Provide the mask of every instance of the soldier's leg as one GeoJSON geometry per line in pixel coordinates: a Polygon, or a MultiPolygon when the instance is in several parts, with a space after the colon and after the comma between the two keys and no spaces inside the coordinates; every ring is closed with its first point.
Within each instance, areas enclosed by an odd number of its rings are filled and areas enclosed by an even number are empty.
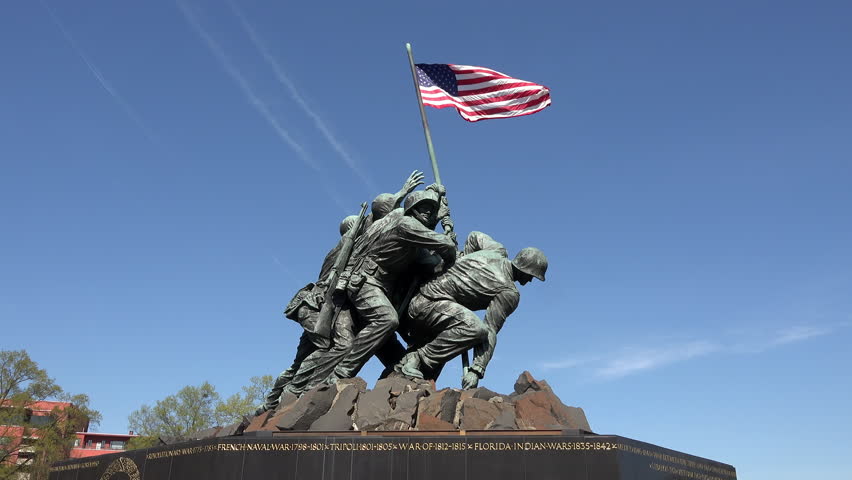
{"type": "Polygon", "coordinates": [[[379,378],[384,378],[394,371],[394,367],[402,360],[406,353],[406,349],[400,342],[396,335],[393,335],[376,351],[375,355],[385,367],[379,378]]]}
{"type": "Polygon", "coordinates": [[[351,297],[352,304],[364,325],[355,337],[351,350],[336,367],[330,379],[339,378],[351,378],[355,376],[377,350],[393,335],[399,324],[397,312],[382,289],[368,282],[363,285],[358,293],[351,297]]]}
{"type": "Polygon", "coordinates": [[[350,307],[344,307],[335,321],[331,348],[327,350],[317,350],[306,358],[292,380],[287,386],[285,390],[295,394],[299,395],[321,383],[327,378],[338,364],[351,350],[355,334],[353,330],[353,313],[350,307]]]}
{"type": "Polygon", "coordinates": [[[304,331],[300,338],[295,357],[292,365],[278,376],[263,406],[258,409],[258,414],[268,410],[272,410],[278,406],[280,397],[284,389],[293,379],[305,359],[317,350],[316,346],[311,342],[307,333],[304,331]]]}
{"type": "Polygon", "coordinates": [[[465,350],[484,341],[487,337],[487,329],[484,323],[470,310],[457,303],[447,300],[431,301],[419,296],[412,301],[409,311],[413,319],[412,330],[414,336],[420,338],[432,338],[414,352],[415,356],[411,354],[407,356],[402,372],[416,377],[419,370],[437,372],[431,376],[437,375],[445,363],[465,350]]]}

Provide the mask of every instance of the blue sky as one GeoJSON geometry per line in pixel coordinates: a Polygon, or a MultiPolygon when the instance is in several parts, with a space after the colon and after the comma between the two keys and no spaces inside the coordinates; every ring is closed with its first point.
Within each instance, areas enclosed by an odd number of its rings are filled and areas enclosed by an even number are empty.
{"type": "MultiPolygon", "coordinates": [[[[125,431],[128,412],[192,384],[211,381],[224,396],[237,391],[251,375],[276,374],[290,363],[300,329],[280,314],[293,293],[315,276],[325,252],[336,242],[338,221],[380,192],[397,190],[412,169],[430,170],[403,44],[411,41],[417,62],[481,65],[550,87],[554,105],[533,116],[468,124],[450,110],[427,110],[458,233],[485,230],[514,252],[531,245],[544,249],[550,260],[547,282],[523,286],[521,306],[506,324],[483,385],[506,393],[523,369],[547,380],[567,404],[584,407],[595,432],[617,434],[733,464],[746,479],[849,478],[852,314],[852,68],[849,2],[726,2],[466,3],[364,2],[63,2],[9,2],[0,18],[0,220],[0,290],[1,348],[24,348],[67,389],[87,393],[105,417],[99,431],[125,431]]],[[[461,368],[453,361],[439,384],[457,387],[461,368]]],[[[372,383],[380,368],[374,360],[362,373],[372,383]]]]}

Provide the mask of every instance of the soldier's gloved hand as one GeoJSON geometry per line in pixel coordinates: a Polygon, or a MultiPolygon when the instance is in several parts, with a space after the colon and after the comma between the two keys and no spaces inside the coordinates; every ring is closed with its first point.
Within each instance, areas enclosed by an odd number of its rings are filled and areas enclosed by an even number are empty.
{"type": "Polygon", "coordinates": [[[462,379],[462,389],[466,390],[470,389],[477,388],[480,378],[478,374],[469,368],[465,370],[462,379]]]}
{"type": "Polygon", "coordinates": [[[425,177],[422,171],[414,170],[404,184],[401,191],[404,195],[408,195],[413,191],[420,185],[424,184],[423,180],[425,177]]]}
{"type": "Polygon", "coordinates": [[[439,194],[438,195],[442,197],[446,195],[446,189],[443,185],[435,183],[432,184],[426,187],[426,190],[430,190],[434,191],[439,194]]]}
{"type": "Polygon", "coordinates": [[[443,221],[444,219],[449,218],[450,214],[450,209],[448,205],[448,201],[446,196],[442,196],[436,217],[438,219],[443,221]]]}
{"type": "Polygon", "coordinates": [[[458,243],[457,236],[455,232],[452,230],[445,234],[450,237],[454,244],[458,247],[458,243]]]}

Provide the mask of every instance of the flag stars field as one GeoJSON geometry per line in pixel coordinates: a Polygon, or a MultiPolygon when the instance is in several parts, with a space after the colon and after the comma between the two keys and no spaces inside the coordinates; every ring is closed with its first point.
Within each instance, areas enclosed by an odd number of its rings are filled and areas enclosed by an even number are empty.
{"type": "Polygon", "coordinates": [[[499,72],[482,67],[447,64],[416,64],[419,86],[424,105],[440,108],[455,107],[464,119],[473,122],[484,119],[505,118],[526,115],[538,112],[551,104],[550,93],[547,87],[530,82],[513,78],[499,72]]]}

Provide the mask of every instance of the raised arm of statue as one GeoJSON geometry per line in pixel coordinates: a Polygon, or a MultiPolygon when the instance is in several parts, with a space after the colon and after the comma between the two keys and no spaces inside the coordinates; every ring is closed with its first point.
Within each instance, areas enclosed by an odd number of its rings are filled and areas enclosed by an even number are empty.
{"type": "Polygon", "coordinates": [[[425,183],[422,181],[425,177],[422,171],[414,170],[410,175],[401,188],[394,196],[394,208],[399,208],[402,204],[404,198],[419,186],[425,183]]]}

